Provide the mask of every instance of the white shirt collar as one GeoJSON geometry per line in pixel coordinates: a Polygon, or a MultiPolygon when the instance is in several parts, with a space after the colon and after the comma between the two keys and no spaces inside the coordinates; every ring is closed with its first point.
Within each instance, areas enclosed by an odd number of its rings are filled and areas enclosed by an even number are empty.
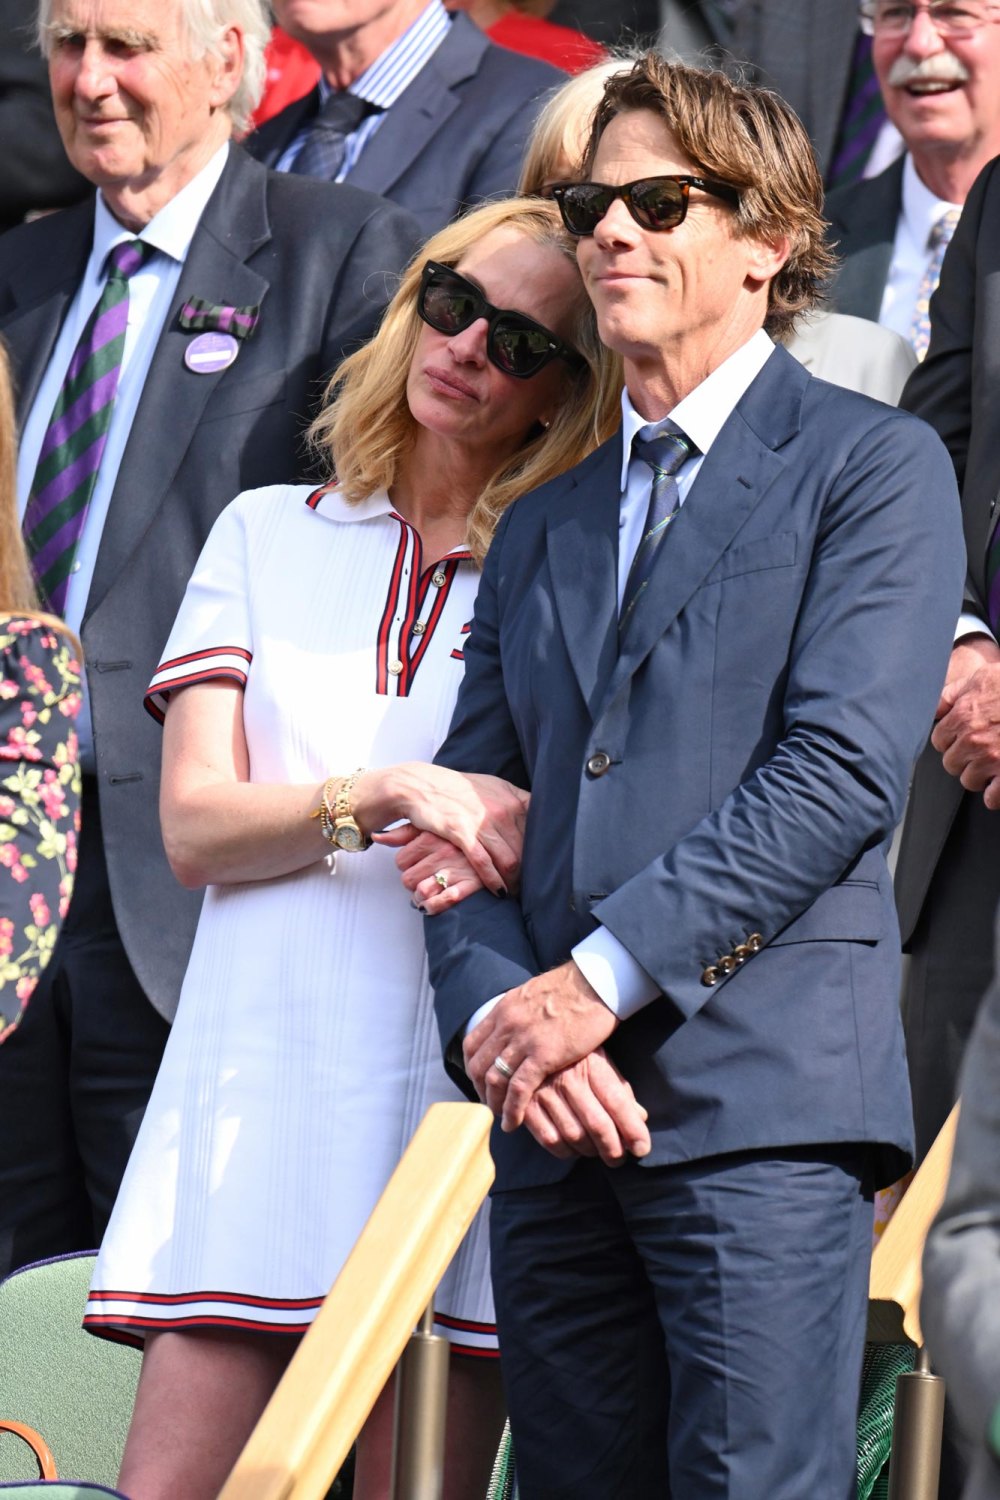
{"type": "Polygon", "coordinates": [[[650,424],[635,410],[626,387],[622,393],[622,426],[623,448],[621,480],[622,492],[626,489],[633,440],[638,434],[647,439],[658,433],[667,420],[677,425],[703,455],[707,453],[734,409],[773,352],[775,344],[764,330],[760,329],[744,344],[725,360],[675,407],[668,417],[650,424]]]}
{"type": "MultiPolygon", "coordinates": [[[[184,261],[204,210],[221,177],[228,157],[229,145],[227,140],[206,164],[140,231],[139,237],[178,262],[184,261]]],[[[113,215],[99,192],[96,198],[94,240],[91,262],[102,276],[108,253],[118,244],[134,237],[113,215]]]]}
{"type": "Polygon", "coordinates": [[[911,156],[908,152],[904,160],[902,186],[902,213],[914,243],[921,251],[927,252],[931,231],[949,208],[961,208],[961,204],[952,204],[935,196],[919,177],[911,156]]]}

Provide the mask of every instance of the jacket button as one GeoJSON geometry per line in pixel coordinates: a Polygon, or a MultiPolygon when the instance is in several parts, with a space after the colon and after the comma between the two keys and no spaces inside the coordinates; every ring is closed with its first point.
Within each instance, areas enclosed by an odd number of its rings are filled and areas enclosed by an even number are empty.
{"type": "Polygon", "coordinates": [[[737,945],[734,949],[733,956],[737,964],[741,965],[752,955],[752,951],[746,943],[737,945]]]}
{"type": "Polygon", "coordinates": [[[606,752],[596,751],[586,762],[587,771],[593,776],[598,777],[606,773],[611,764],[610,756],[606,752]]]}
{"type": "Polygon", "coordinates": [[[722,975],[726,976],[733,972],[737,966],[737,962],[734,956],[729,953],[720,957],[717,962],[717,967],[722,975]]]}
{"type": "Polygon", "coordinates": [[[701,985],[708,987],[712,987],[718,982],[720,975],[718,968],[712,965],[708,965],[703,971],[701,975],[701,985]]]}
{"type": "Polygon", "coordinates": [[[765,943],[761,934],[754,932],[748,936],[746,945],[749,949],[751,953],[758,953],[765,943]]]}

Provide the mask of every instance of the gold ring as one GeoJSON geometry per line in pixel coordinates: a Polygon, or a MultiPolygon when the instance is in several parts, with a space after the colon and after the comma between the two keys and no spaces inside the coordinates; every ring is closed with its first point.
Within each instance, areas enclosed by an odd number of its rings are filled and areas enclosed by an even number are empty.
{"type": "Polygon", "coordinates": [[[434,874],[434,878],[437,884],[442,891],[446,890],[449,885],[449,880],[446,871],[439,871],[434,874]]]}

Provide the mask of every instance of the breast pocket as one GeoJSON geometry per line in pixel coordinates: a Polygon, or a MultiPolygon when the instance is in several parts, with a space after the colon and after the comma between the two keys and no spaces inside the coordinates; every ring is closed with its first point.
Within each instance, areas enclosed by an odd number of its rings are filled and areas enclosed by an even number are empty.
{"type": "Polygon", "coordinates": [[[286,401],[288,388],[287,371],[281,369],[255,375],[247,373],[240,379],[237,362],[223,376],[210,398],[202,419],[204,423],[212,422],[263,409],[286,401]]]}
{"type": "Polygon", "coordinates": [[[707,586],[744,575],[794,566],[797,553],[797,534],[793,532],[780,532],[768,537],[757,538],[728,549],[704,581],[707,586]]]}

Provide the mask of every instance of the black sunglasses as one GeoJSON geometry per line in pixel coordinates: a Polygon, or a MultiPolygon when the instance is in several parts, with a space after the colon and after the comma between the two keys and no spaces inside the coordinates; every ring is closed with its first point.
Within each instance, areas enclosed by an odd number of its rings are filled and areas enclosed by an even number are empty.
{"type": "Polygon", "coordinates": [[[741,200],[739,191],[730,185],[693,175],[665,175],[645,178],[617,186],[594,182],[554,184],[551,191],[560,209],[565,226],[574,236],[590,236],[617,197],[622,199],[633,219],[644,229],[659,231],[671,229],[682,223],[687,213],[690,188],[695,187],[738,207],[741,200]]]}
{"type": "Polygon", "coordinates": [[[554,358],[563,358],[571,362],[581,362],[581,356],[542,325],[518,311],[499,309],[490,304],[476,285],[450,267],[428,260],[423,269],[416,310],[422,320],[437,331],[447,335],[459,334],[481,318],[487,319],[486,353],[489,360],[504,373],[516,378],[531,378],[554,358]]]}

